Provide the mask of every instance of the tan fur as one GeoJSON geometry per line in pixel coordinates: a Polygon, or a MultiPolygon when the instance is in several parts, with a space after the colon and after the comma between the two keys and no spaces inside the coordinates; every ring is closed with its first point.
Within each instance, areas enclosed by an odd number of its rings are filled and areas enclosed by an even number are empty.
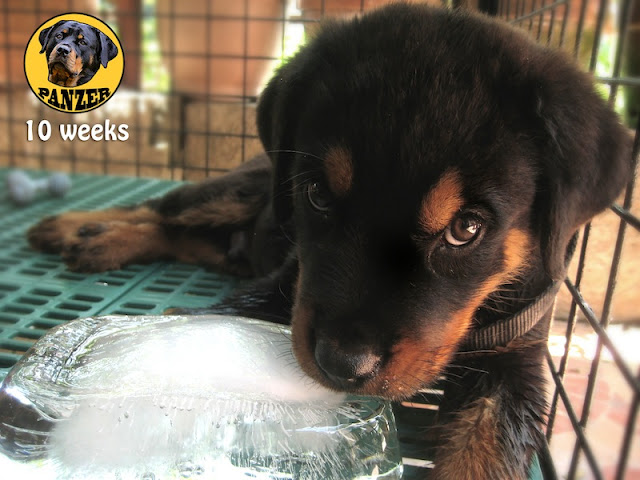
{"type": "Polygon", "coordinates": [[[117,269],[134,259],[140,262],[148,261],[156,257],[168,256],[171,247],[161,229],[159,215],[145,207],[130,210],[115,208],[101,211],[89,212],[69,212],[62,215],[47,218],[29,230],[28,237],[33,248],[46,251],[60,251],[63,256],[80,258],[78,263],[85,263],[84,267],[95,271],[117,269]]]}
{"type": "Polygon", "coordinates": [[[94,224],[108,222],[118,221],[130,223],[145,223],[152,222],[156,223],[160,222],[161,218],[158,214],[145,207],[140,207],[132,210],[117,208],[95,211],[79,211],[67,212],[61,215],[45,218],[37,226],[32,228],[31,231],[37,228],[37,232],[44,235],[36,237],[30,234],[30,240],[32,244],[36,242],[38,247],[46,248],[47,244],[54,243],[70,236],[74,236],[80,228],[88,224],[94,224]]]}
{"type": "Polygon", "coordinates": [[[403,338],[394,345],[390,362],[381,372],[375,383],[366,386],[362,393],[370,395],[383,395],[398,400],[406,399],[408,395],[434,380],[446,365],[455,349],[455,345],[451,345],[446,342],[446,333],[443,337],[445,341],[441,343],[427,335],[418,334],[414,336],[403,338]]]}
{"type": "Polygon", "coordinates": [[[353,166],[350,152],[346,149],[342,147],[333,147],[327,153],[324,160],[325,169],[330,188],[334,195],[341,197],[347,194],[351,188],[353,180],[353,166]]]}
{"type": "Polygon", "coordinates": [[[163,258],[171,258],[185,262],[218,267],[231,273],[245,275],[249,273],[243,265],[236,265],[227,261],[226,252],[205,239],[183,232],[176,238],[168,238],[163,225],[163,219],[159,214],[144,206],[133,209],[113,209],[89,212],[69,212],[62,215],[45,219],[30,230],[28,235],[31,245],[36,249],[61,253],[70,269],[86,271],[100,271],[117,269],[132,263],[146,263],[163,258]]]}
{"type": "Polygon", "coordinates": [[[165,236],[160,225],[153,223],[132,223],[113,221],[108,224],[105,232],[86,241],[84,247],[85,254],[93,259],[86,260],[87,264],[98,263],[101,270],[116,270],[127,264],[134,263],[147,263],[156,259],[170,256],[172,249],[172,245],[165,236]]]}
{"type": "Polygon", "coordinates": [[[435,461],[434,478],[441,480],[525,480],[524,477],[515,477],[513,472],[506,471],[510,462],[504,458],[496,423],[501,414],[500,396],[481,398],[472,403],[469,407],[458,413],[452,422],[448,423],[439,454],[435,461]]]}
{"type": "Polygon", "coordinates": [[[73,73],[76,74],[80,73],[84,67],[83,64],[82,58],[76,55],[74,50],[72,50],[72,54],[74,58],[73,61],[73,73]]]}
{"type": "Polygon", "coordinates": [[[515,275],[521,270],[527,266],[528,262],[528,258],[531,246],[531,241],[529,236],[525,231],[514,229],[508,233],[504,246],[504,263],[505,273],[513,277],[515,275]]]}
{"type": "Polygon", "coordinates": [[[464,202],[462,195],[462,182],[458,170],[448,170],[442,176],[436,184],[427,194],[423,199],[419,221],[420,226],[429,234],[435,234],[443,230],[451,221],[456,213],[462,206],[464,202]]]}

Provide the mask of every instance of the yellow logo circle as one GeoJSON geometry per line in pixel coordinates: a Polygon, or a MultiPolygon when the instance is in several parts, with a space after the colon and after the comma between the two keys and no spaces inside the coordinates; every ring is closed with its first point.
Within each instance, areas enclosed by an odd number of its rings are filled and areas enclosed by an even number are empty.
{"type": "Polygon", "coordinates": [[[24,62],[26,79],[31,89],[40,100],[50,107],[63,112],[74,113],[90,111],[104,104],[115,92],[120,84],[124,71],[124,54],[119,40],[111,28],[99,19],[90,15],[78,13],[67,13],[52,18],[44,23],[34,32],[26,48],[24,62]]]}

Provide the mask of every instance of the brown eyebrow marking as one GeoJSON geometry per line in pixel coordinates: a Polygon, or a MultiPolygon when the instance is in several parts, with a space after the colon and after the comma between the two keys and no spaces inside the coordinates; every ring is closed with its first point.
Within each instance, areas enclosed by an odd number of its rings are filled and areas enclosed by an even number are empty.
{"type": "Polygon", "coordinates": [[[518,274],[523,269],[527,268],[528,264],[528,259],[530,252],[530,248],[532,241],[527,231],[515,228],[508,233],[504,246],[504,261],[505,275],[514,276],[518,274]]]}
{"type": "Polygon", "coordinates": [[[446,227],[451,221],[456,213],[464,204],[462,193],[463,185],[460,174],[456,169],[445,171],[436,184],[426,195],[422,201],[419,216],[419,224],[427,233],[432,234],[438,233],[446,227]]]}
{"type": "Polygon", "coordinates": [[[68,28],[67,30],[66,28],[62,30],[62,33],[67,34],[68,32],[68,28]]]}
{"type": "Polygon", "coordinates": [[[351,154],[345,147],[331,147],[325,156],[324,160],[324,164],[330,190],[337,196],[343,196],[347,194],[351,188],[353,180],[353,166],[351,154]]]}
{"type": "Polygon", "coordinates": [[[83,34],[78,34],[77,38],[79,39],[83,39],[84,38],[83,34]]]}

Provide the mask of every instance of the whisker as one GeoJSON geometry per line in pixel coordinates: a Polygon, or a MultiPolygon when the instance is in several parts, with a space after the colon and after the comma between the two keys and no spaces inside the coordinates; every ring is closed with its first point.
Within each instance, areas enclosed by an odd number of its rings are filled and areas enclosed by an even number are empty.
{"type": "Polygon", "coordinates": [[[471,371],[474,372],[486,374],[489,374],[489,371],[472,367],[464,365],[449,364],[447,368],[453,368],[471,371]]]}
{"type": "Polygon", "coordinates": [[[322,161],[324,160],[320,157],[312,153],[299,150],[289,149],[270,149],[272,150],[268,150],[264,151],[268,154],[273,153],[286,153],[299,154],[305,156],[306,156],[317,159],[322,161]]]}
{"type": "Polygon", "coordinates": [[[462,351],[460,351],[454,352],[454,355],[463,355],[484,354],[489,354],[496,353],[496,350],[485,349],[485,350],[462,351]]]}

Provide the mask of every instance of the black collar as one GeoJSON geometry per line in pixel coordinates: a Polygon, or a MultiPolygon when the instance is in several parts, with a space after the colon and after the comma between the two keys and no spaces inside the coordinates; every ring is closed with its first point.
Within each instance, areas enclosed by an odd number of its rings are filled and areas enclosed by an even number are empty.
{"type": "MultiPolygon", "coordinates": [[[[477,353],[494,353],[499,347],[506,347],[512,342],[532,330],[552,307],[557,293],[563,281],[559,280],[553,282],[529,304],[513,315],[478,329],[472,329],[462,343],[459,349],[460,352],[477,353]]],[[[578,235],[576,232],[569,242],[565,254],[565,272],[568,266],[577,246],[578,235]]]]}
{"type": "Polygon", "coordinates": [[[505,318],[481,328],[470,331],[460,348],[462,352],[471,352],[494,351],[499,347],[505,347],[514,340],[526,334],[540,321],[553,305],[557,293],[562,282],[556,281],[549,285],[546,289],[529,304],[521,310],[512,316],[505,318]]]}

